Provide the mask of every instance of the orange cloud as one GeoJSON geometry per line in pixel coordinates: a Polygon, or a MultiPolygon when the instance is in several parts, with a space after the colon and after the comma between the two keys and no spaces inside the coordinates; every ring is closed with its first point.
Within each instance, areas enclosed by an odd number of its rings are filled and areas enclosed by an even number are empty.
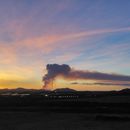
{"type": "Polygon", "coordinates": [[[13,48],[6,44],[0,44],[0,63],[3,64],[15,63],[17,58],[17,56],[14,48],[13,48]]]}

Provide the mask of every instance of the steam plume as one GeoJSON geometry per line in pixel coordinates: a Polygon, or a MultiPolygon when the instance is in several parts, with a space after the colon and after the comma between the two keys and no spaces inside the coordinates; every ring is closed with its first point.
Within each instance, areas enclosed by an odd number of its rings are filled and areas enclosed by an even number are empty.
{"type": "Polygon", "coordinates": [[[49,84],[53,82],[57,76],[61,76],[67,79],[81,79],[88,80],[86,79],[98,80],[102,80],[106,81],[104,80],[119,81],[130,81],[130,76],[115,74],[104,73],[98,72],[84,71],[76,70],[72,69],[69,65],[63,64],[64,65],[54,64],[49,64],[46,66],[47,72],[47,73],[43,78],[44,84],[44,88],[47,88],[49,84]]]}
{"type": "Polygon", "coordinates": [[[44,88],[47,88],[48,85],[53,82],[54,79],[59,75],[64,76],[64,77],[68,75],[69,75],[69,74],[71,70],[71,69],[68,65],[64,64],[63,65],[53,64],[47,64],[46,68],[47,72],[47,73],[43,78],[44,84],[44,88]]]}

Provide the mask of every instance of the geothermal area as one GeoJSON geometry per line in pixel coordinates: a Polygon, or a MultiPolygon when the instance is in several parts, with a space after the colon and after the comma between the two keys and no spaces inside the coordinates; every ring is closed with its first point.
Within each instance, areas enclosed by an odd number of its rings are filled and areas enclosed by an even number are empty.
{"type": "MultiPolygon", "coordinates": [[[[0,113],[1,117],[0,122],[0,130],[44,130],[42,129],[51,130],[123,130],[121,129],[129,130],[130,126],[130,89],[124,89],[117,91],[78,91],[68,88],[64,88],[54,89],[53,83],[59,76],[65,78],[66,80],[75,79],[95,79],[100,81],[100,79],[105,80],[122,80],[129,81],[130,77],[121,75],[109,74],[105,73],[95,72],[76,70],[72,69],[69,65],[48,64],[46,67],[48,73],[43,76],[43,80],[44,84],[42,89],[38,90],[32,89],[19,88],[15,89],[0,89],[0,113]]],[[[78,84],[78,82],[73,82],[73,84],[78,84]]],[[[126,84],[127,87],[130,84],[126,84]]]]}

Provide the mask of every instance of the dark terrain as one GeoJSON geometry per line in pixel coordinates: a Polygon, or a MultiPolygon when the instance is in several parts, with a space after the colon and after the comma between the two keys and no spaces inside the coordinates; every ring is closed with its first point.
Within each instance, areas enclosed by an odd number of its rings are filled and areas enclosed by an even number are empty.
{"type": "Polygon", "coordinates": [[[119,91],[99,92],[88,92],[90,91],[82,92],[76,91],[69,89],[60,89],[53,91],[33,90],[29,90],[21,88],[10,90],[7,89],[1,90],[0,91],[0,130],[48,130],[88,130],[129,130],[130,128],[130,90],[126,89],[119,91]]]}

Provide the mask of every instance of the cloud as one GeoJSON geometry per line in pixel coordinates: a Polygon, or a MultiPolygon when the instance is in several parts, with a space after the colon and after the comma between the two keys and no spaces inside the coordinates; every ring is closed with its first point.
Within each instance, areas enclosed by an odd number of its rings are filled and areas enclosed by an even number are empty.
{"type": "MultiPolygon", "coordinates": [[[[72,41],[67,44],[67,48],[75,46],[76,43],[72,43],[76,41],[74,40],[80,39],[92,37],[94,37],[98,35],[101,35],[110,33],[123,32],[130,31],[130,27],[128,27],[126,28],[107,29],[91,30],[77,32],[69,33],[71,32],[65,33],[61,32],[60,34],[54,33],[56,34],[42,34],[34,36],[24,37],[16,39],[12,41],[10,41],[11,47],[9,47],[13,49],[12,54],[13,52],[13,51],[20,50],[21,52],[22,48],[26,48],[28,54],[29,53],[33,53],[33,54],[40,51],[44,53],[50,53],[54,50],[56,50],[61,47],[63,50],[66,46],[64,42],[72,41]]],[[[20,36],[21,36],[23,32],[24,34],[22,35],[26,34],[26,30],[25,32],[24,29],[20,30],[19,29],[17,26],[16,28],[14,23],[14,27],[16,32],[16,36],[12,36],[17,38],[20,32],[20,36]]],[[[2,47],[5,49],[6,51],[6,47],[2,47]]],[[[0,43],[1,45],[4,43],[0,43]]]]}
{"type": "Polygon", "coordinates": [[[130,31],[130,27],[128,27],[124,28],[126,27],[123,28],[109,29],[93,30],[90,30],[82,32],[75,33],[67,34],[61,37],[61,40],[70,39],[80,38],[92,36],[104,34],[110,33],[123,32],[127,32],[128,31],[129,32],[130,31]]]}
{"type": "Polygon", "coordinates": [[[47,74],[43,76],[44,85],[45,89],[52,81],[53,83],[53,80],[59,76],[61,76],[67,79],[72,80],[80,79],[87,80],[94,80],[109,81],[130,81],[130,76],[115,74],[104,73],[95,71],[91,72],[92,71],[80,70],[76,70],[72,69],[69,65],[63,64],[64,65],[54,64],[48,64],[46,67],[47,70],[47,74]]]}
{"type": "Polygon", "coordinates": [[[15,63],[17,59],[17,56],[14,48],[13,48],[8,45],[4,44],[0,44],[0,63],[2,64],[6,64],[15,63]]]}
{"type": "Polygon", "coordinates": [[[121,75],[117,74],[113,74],[105,73],[94,71],[93,72],[89,71],[84,71],[76,70],[72,70],[70,74],[69,73],[69,78],[72,79],[85,79],[100,80],[105,80],[120,81],[130,81],[130,76],[121,75]]]}
{"type": "Polygon", "coordinates": [[[90,83],[86,83],[76,82],[72,82],[69,84],[76,85],[94,85],[107,86],[126,86],[130,87],[130,83],[113,83],[109,82],[111,83],[107,82],[102,82],[90,83]]]}
{"type": "Polygon", "coordinates": [[[106,29],[92,30],[76,32],[71,33],[67,32],[69,33],[54,34],[42,35],[42,34],[38,36],[35,36],[31,37],[16,41],[16,44],[24,47],[30,48],[41,49],[41,50],[45,48],[47,48],[43,51],[47,51],[47,52],[57,48],[58,45],[63,45],[62,42],[65,41],[79,39],[85,38],[92,37],[99,35],[101,35],[105,34],[110,33],[125,32],[130,31],[130,27],[125,27],[127,28],[122,28],[110,29],[106,29]]]}
{"type": "Polygon", "coordinates": [[[71,53],[73,52],[69,53],[70,52],[62,54],[61,54],[54,57],[53,59],[49,60],[49,62],[54,63],[56,61],[59,63],[65,63],[75,59],[82,54],[80,52],[76,53],[76,52],[71,53]]]}
{"type": "Polygon", "coordinates": [[[109,33],[124,32],[130,31],[130,27],[125,27],[127,28],[123,27],[125,28],[116,28],[114,29],[110,28],[106,29],[92,30],[85,31],[74,33],[64,35],[66,34],[63,35],[65,36],[61,36],[60,40],[61,38],[61,40],[66,39],[80,38],[85,37],[93,36],[98,35],[109,33]]]}
{"type": "Polygon", "coordinates": [[[64,64],[63,65],[53,64],[48,64],[46,67],[48,73],[44,75],[43,79],[44,83],[44,88],[45,88],[52,82],[53,82],[54,79],[59,75],[67,76],[69,73],[71,69],[68,65],[64,64]]]}

